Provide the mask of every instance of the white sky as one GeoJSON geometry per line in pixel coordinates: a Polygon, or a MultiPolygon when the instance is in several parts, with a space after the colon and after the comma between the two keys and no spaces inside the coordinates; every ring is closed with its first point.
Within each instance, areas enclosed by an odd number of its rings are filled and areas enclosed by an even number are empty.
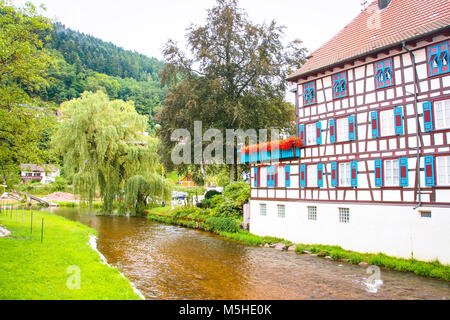
{"type": "MultiPolygon", "coordinates": [[[[197,24],[202,24],[206,17],[206,9],[210,8],[215,4],[215,0],[84,0],[31,0],[35,5],[44,4],[47,8],[46,16],[63,23],[69,28],[83,32],[113,43],[128,50],[133,50],[151,57],[162,59],[161,49],[168,39],[172,39],[184,46],[185,29],[192,23],[197,24]]],[[[280,24],[286,26],[285,35],[286,42],[299,38],[304,42],[305,47],[313,51],[328,40],[354,18],[361,10],[361,0],[281,0],[277,1],[257,0],[240,0],[238,5],[246,10],[251,21],[260,23],[274,19],[280,24]]],[[[12,0],[13,5],[22,6],[27,0],[12,0]]]]}

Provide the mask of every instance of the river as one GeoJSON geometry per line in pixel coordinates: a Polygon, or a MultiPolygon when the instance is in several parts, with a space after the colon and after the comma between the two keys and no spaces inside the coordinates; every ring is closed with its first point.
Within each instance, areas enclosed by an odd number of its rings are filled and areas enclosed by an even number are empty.
{"type": "Polygon", "coordinates": [[[399,272],[381,270],[382,286],[376,289],[371,286],[366,268],[288,252],[282,252],[272,249],[244,245],[229,241],[210,233],[150,222],[143,218],[109,217],[98,216],[88,210],[68,208],[58,208],[51,211],[72,220],[78,221],[97,230],[99,234],[98,247],[110,264],[119,268],[148,299],[177,300],[187,299],[198,300],[256,300],[342,299],[450,299],[450,283],[399,272]]]}

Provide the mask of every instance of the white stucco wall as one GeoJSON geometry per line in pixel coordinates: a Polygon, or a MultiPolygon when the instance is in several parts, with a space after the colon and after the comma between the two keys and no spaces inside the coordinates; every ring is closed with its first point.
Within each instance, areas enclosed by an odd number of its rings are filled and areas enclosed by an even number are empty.
{"type": "Polygon", "coordinates": [[[413,258],[425,261],[433,261],[437,259],[443,264],[450,264],[450,208],[422,208],[415,210],[411,207],[402,206],[331,204],[323,204],[299,202],[289,202],[259,201],[251,200],[250,205],[251,209],[250,232],[262,236],[273,236],[283,238],[295,243],[312,244],[339,245],[345,249],[359,252],[380,253],[403,258],[413,258]],[[339,222],[339,208],[350,208],[350,223],[344,224],[339,222]],[[317,206],[317,221],[308,221],[308,206],[317,206]],[[282,204],[286,206],[286,215],[285,219],[277,217],[277,204],[282,204]],[[262,202],[267,205],[267,216],[261,216],[259,206],[262,202]],[[419,210],[432,212],[432,218],[422,218],[419,210]]]}

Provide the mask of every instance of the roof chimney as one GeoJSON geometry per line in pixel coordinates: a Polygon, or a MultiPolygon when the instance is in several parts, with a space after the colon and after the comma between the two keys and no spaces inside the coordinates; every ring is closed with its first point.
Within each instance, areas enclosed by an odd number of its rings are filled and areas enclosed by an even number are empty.
{"type": "Polygon", "coordinates": [[[378,5],[380,10],[382,10],[388,7],[391,2],[391,0],[378,0],[378,5]]]}

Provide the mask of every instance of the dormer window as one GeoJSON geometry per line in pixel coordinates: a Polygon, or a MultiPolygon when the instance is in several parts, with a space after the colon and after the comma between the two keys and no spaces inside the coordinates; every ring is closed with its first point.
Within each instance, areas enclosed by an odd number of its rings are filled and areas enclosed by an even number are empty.
{"type": "Polygon", "coordinates": [[[428,47],[428,51],[429,61],[428,59],[430,76],[442,75],[449,72],[449,42],[440,44],[428,47]]]}
{"type": "Polygon", "coordinates": [[[387,59],[382,61],[375,63],[375,74],[376,88],[379,89],[389,87],[393,85],[392,61],[391,59],[387,59]]]}
{"type": "Polygon", "coordinates": [[[315,84],[315,82],[311,82],[303,85],[304,101],[304,106],[307,106],[312,105],[316,103],[315,84]]]}
{"type": "Polygon", "coordinates": [[[342,72],[342,73],[334,75],[333,78],[333,85],[334,89],[333,92],[333,97],[336,99],[342,98],[347,96],[347,81],[346,72],[342,72]]]}

